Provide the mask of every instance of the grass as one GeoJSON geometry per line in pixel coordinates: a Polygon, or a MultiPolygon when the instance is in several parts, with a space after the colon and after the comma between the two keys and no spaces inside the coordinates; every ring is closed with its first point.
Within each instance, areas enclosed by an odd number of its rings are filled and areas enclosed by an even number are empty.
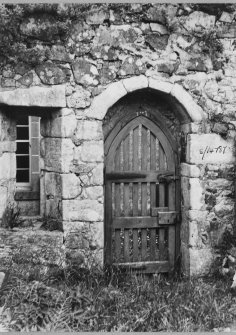
{"type": "Polygon", "coordinates": [[[140,276],[127,276],[112,272],[108,277],[96,269],[86,269],[70,266],[66,269],[56,268],[48,274],[41,274],[30,267],[16,265],[12,267],[7,280],[1,289],[1,303],[4,308],[2,319],[2,326],[6,326],[13,331],[121,331],[178,331],[186,332],[193,331],[211,331],[215,328],[225,328],[236,318],[236,298],[230,290],[231,281],[221,278],[209,278],[175,279],[169,280],[158,275],[151,278],[140,276]]]}

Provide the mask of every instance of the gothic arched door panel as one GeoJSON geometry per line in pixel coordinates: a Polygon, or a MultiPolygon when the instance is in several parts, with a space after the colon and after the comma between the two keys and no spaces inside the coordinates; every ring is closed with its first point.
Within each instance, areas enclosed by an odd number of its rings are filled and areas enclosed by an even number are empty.
{"type": "Polygon", "coordinates": [[[126,267],[138,270],[145,273],[168,272],[173,269],[176,257],[176,226],[179,221],[179,211],[176,200],[177,194],[176,180],[178,179],[175,154],[171,144],[164,132],[151,120],[143,116],[138,116],[130,122],[117,133],[112,131],[105,143],[105,264],[126,267]]]}

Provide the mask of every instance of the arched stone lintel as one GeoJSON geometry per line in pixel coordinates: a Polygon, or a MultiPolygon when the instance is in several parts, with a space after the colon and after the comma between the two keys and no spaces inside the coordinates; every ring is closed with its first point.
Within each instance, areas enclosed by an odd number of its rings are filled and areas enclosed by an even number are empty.
{"type": "Polygon", "coordinates": [[[0,105],[18,106],[35,107],[66,107],[65,85],[56,85],[49,87],[42,87],[36,86],[24,89],[20,88],[14,90],[8,91],[4,91],[0,92],[0,105]]]}
{"type": "Polygon", "coordinates": [[[121,98],[127,94],[141,89],[148,88],[148,87],[166,94],[169,94],[173,98],[177,100],[180,105],[182,106],[193,122],[199,122],[206,118],[206,114],[199,105],[198,106],[191,96],[183,87],[178,84],[174,84],[166,81],[162,81],[144,76],[145,75],[141,75],[122,80],[111,84],[98,96],[94,99],[92,104],[86,113],[86,116],[101,120],[103,119],[108,109],[113,105],[121,98]]]}

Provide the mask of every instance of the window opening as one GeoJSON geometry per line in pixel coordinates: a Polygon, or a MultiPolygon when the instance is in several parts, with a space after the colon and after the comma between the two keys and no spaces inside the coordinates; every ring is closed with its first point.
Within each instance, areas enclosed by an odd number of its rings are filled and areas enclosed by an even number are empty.
{"type": "Polygon", "coordinates": [[[26,187],[30,186],[30,126],[29,128],[30,121],[30,117],[26,116],[22,116],[17,120],[16,131],[16,178],[17,186],[22,187],[26,186],[26,187]]]}

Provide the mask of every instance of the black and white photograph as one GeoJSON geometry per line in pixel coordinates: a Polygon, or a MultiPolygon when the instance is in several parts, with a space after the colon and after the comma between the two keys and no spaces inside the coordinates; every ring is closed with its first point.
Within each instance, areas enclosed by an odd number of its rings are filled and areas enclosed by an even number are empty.
{"type": "Polygon", "coordinates": [[[236,332],[236,73],[236,3],[230,2],[123,1],[60,2],[12,1],[0,2],[0,332],[236,332]]]}

